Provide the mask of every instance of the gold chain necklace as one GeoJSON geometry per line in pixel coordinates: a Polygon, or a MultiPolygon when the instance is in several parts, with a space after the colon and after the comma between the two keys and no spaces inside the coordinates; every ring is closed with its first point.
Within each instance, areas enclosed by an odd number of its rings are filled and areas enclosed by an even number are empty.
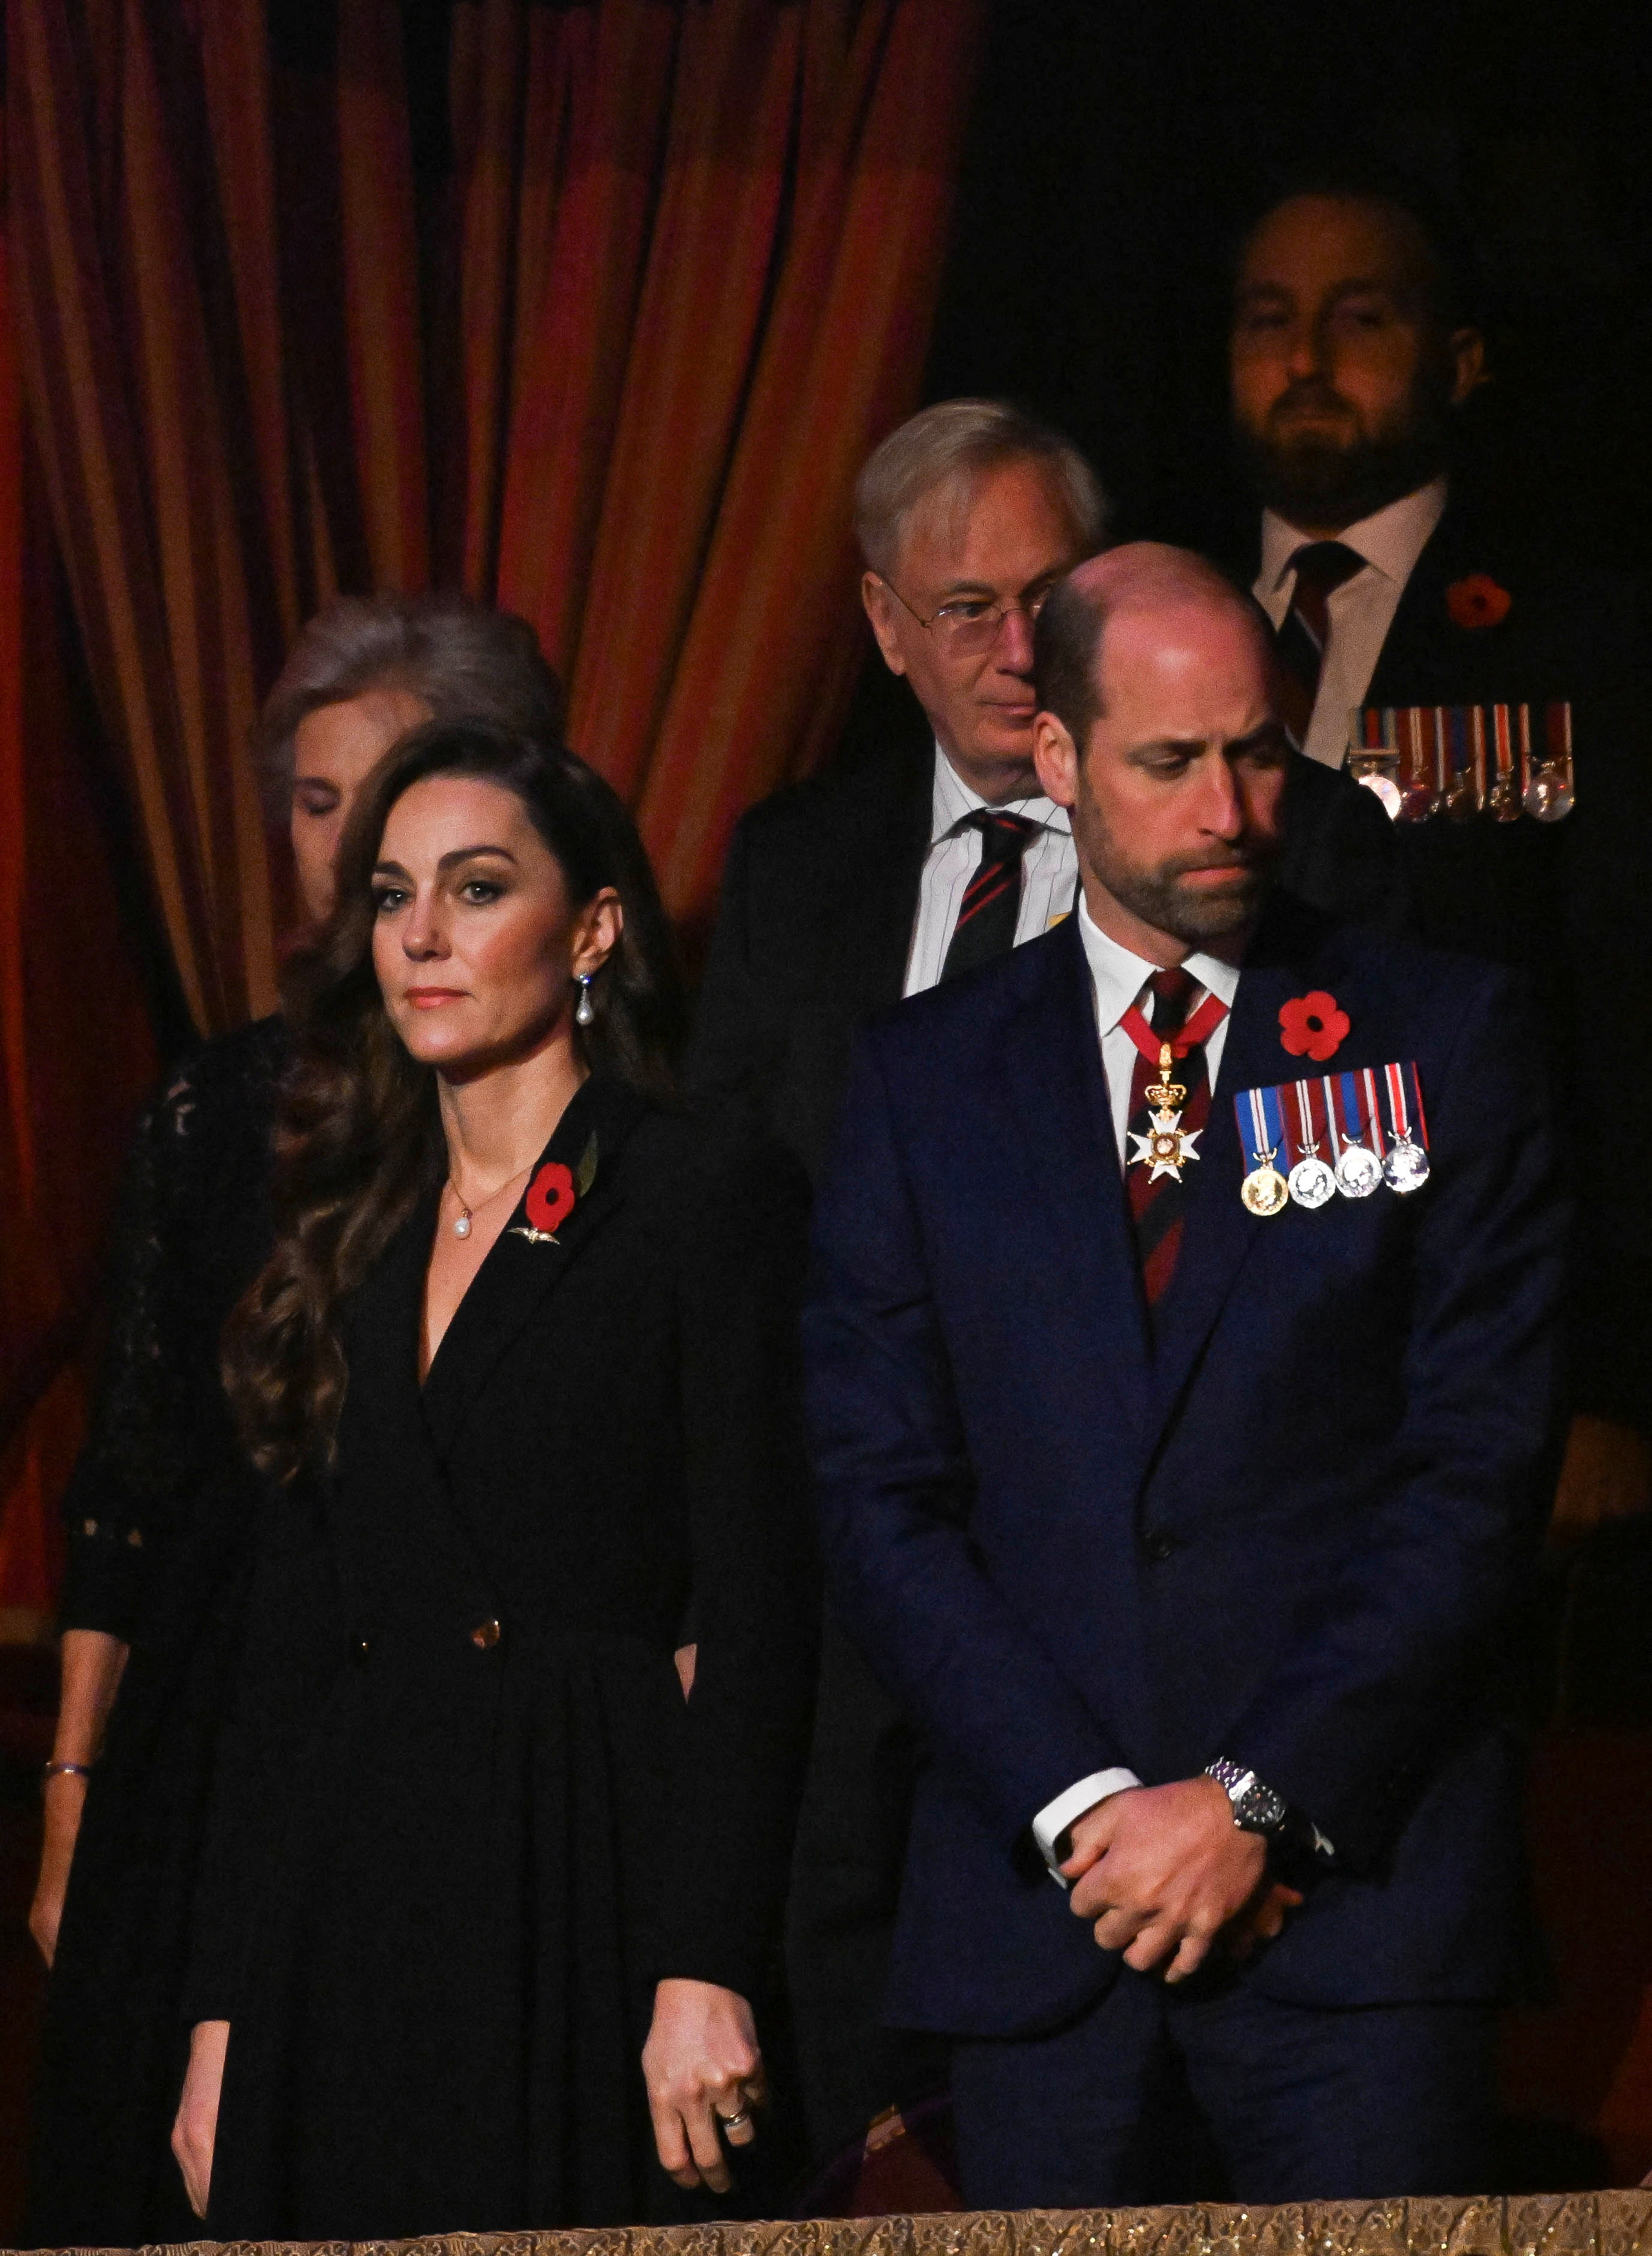
{"type": "Polygon", "coordinates": [[[462,1240],[471,1235],[474,1214],[485,1210],[529,1173],[533,1164],[531,1160],[474,1208],[466,1203],[451,1173],[445,1188],[452,1190],[460,1211],[452,1225],[453,1235],[462,1240]]]}

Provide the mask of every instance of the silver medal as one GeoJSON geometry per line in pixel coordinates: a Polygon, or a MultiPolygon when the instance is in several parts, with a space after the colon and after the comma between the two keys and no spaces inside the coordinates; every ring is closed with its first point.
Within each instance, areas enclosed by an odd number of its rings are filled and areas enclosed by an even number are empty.
{"type": "Polygon", "coordinates": [[[1383,1165],[1364,1143],[1350,1143],[1344,1146],[1335,1170],[1336,1187],[1346,1197],[1362,1199],[1374,1195],[1383,1181],[1383,1165]]]}
{"type": "Polygon", "coordinates": [[[1427,1153],[1405,1133],[1401,1133],[1382,1163],[1381,1174],[1388,1185],[1396,1194],[1409,1194],[1421,1188],[1427,1181],[1431,1170],[1427,1153]]]}
{"type": "Polygon", "coordinates": [[[1290,1198],[1306,1209],[1316,1209],[1323,1206],[1334,1196],[1337,1187],[1337,1178],[1332,1167],[1314,1153],[1303,1157],[1291,1169],[1288,1180],[1290,1198]]]}

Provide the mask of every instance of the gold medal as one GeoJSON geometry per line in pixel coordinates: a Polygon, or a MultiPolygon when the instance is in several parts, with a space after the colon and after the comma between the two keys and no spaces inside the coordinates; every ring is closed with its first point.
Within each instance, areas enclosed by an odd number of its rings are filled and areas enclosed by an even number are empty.
{"type": "Polygon", "coordinates": [[[1283,1122],[1276,1113],[1277,1092],[1252,1089],[1241,1097],[1240,1105],[1249,1110],[1252,1169],[1241,1181],[1241,1197],[1248,1212],[1262,1217],[1276,1216],[1290,1203],[1290,1193],[1287,1178],[1273,1165],[1283,1137],[1283,1122]]]}
{"type": "Polygon", "coordinates": [[[1290,1202],[1290,1187],[1287,1180],[1271,1163],[1276,1153],[1269,1151],[1251,1155],[1257,1163],[1241,1182],[1241,1198],[1248,1211],[1260,1216],[1271,1216],[1282,1212],[1290,1202]]]}

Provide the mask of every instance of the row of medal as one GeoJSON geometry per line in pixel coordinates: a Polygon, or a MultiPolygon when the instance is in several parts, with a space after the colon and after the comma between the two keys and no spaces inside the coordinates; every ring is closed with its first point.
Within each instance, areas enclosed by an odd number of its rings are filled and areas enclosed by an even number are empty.
{"type": "Polygon", "coordinates": [[[1375,793],[1395,821],[1417,823],[1439,814],[1460,821],[1489,813],[1497,821],[1512,822],[1523,814],[1543,822],[1557,822],[1571,812],[1575,803],[1571,704],[1557,702],[1535,708],[1526,703],[1463,707],[1354,708],[1350,716],[1348,766],[1353,777],[1375,793]]]}
{"type": "Polygon", "coordinates": [[[1416,1064],[1397,1062],[1239,1092],[1234,1101],[1242,1149],[1249,1154],[1250,1167],[1241,1185],[1241,1198],[1251,1213],[1271,1217],[1293,1202],[1310,1209],[1320,1209],[1338,1195],[1360,1201],[1384,1186],[1406,1195],[1421,1188],[1430,1174],[1426,1128],[1416,1064]]]}

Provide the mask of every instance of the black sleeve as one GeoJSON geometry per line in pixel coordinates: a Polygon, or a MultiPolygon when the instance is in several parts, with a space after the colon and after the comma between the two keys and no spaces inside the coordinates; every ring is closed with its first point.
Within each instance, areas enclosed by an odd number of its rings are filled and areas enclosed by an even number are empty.
{"type": "Polygon", "coordinates": [[[142,1606],[146,1561],[159,1546],[192,1442],[186,1376],[190,1362],[180,1332],[182,1315],[180,1225],[186,1210],[189,1161],[193,1153],[196,1095],[193,1075],[186,1069],[150,1108],[139,1124],[123,1177],[110,1265],[110,1330],[85,1443],[62,1501],[67,1538],[66,1579],[58,1625],[61,1631],[92,1630],[130,1642],[142,1606]]]}
{"type": "Polygon", "coordinates": [[[190,1960],[181,2006],[184,2022],[234,2019],[243,1945],[251,1921],[260,1876],[272,1869],[287,1819],[295,1767],[331,1683],[348,1656],[320,1498],[313,1487],[299,1484],[264,1499],[241,1660],[216,1754],[207,1834],[194,1901],[190,1960]]]}
{"type": "Polygon", "coordinates": [[[751,845],[749,821],[742,821],[735,832],[722,881],[718,917],[699,990],[685,1079],[686,1093],[703,1106],[730,1109],[766,1127],[770,1124],[770,1102],[785,1066],[786,1029],[759,973],[752,937],[751,845]]]}
{"type": "Polygon", "coordinates": [[[702,1172],[681,1238],[682,1408],[686,1488],[691,1511],[698,1663],[666,1836],[671,1879],[659,1973],[717,1983],[750,1999],[762,1986],[765,1963],[777,1942],[812,1710],[819,1606],[802,1420],[798,1317],[808,1192],[800,1168],[776,1146],[744,1137],[727,1139],[702,1172]]]}

